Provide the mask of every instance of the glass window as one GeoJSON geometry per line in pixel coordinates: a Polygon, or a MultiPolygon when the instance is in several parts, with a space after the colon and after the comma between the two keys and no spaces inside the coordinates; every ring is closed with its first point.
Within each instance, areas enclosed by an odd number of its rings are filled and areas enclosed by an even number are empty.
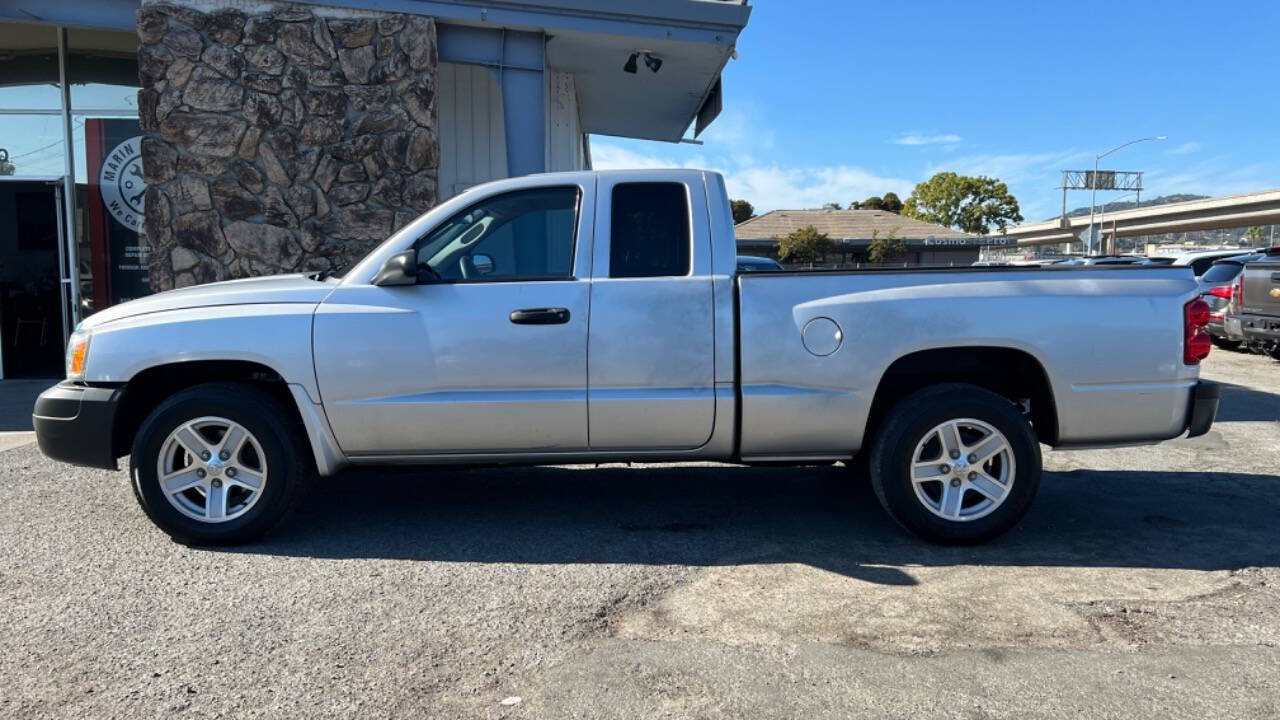
{"type": "Polygon", "coordinates": [[[1209,257],[1199,258],[1191,261],[1190,265],[1193,269],[1193,273],[1197,276],[1201,275],[1216,261],[1221,258],[1211,256],[1209,257]]]}
{"type": "Polygon", "coordinates": [[[0,175],[24,177],[58,177],[65,173],[63,123],[59,114],[61,102],[58,86],[57,37],[55,27],[16,23],[0,23],[0,48],[6,49],[0,55],[0,175]]]}
{"type": "MultiPolygon", "coordinates": [[[[4,51],[0,56],[0,110],[41,110],[58,111],[62,105],[58,84],[57,38],[55,27],[51,26],[4,22],[0,24],[0,46],[4,51]]],[[[14,136],[6,132],[4,142],[13,142],[14,136]]]]}
{"type": "Polygon", "coordinates": [[[72,112],[93,114],[108,113],[136,117],[139,80],[137,55],[139,44],[137,35],[133,33],[72,28],[68,30],[68,69],[72,112]]]}
{"type": "Polygon", "coordinates": [[[1202,276],[1203,281],[1207,283],[1220,283],[1227,282],[1235,278],[1239,273],[1243,266],[1242,264],[1230,261],[1221,261],[1213,264],[1202,276]]]}
{"type": "Polygon", "coordinates": [[[610,247],[610,276],[614,278],[677,276],[687,275],[690,270],[690,216],[686,188],[681,183],[620,183],[613,187],[610,247]]]}
{"type": "Polygon", "coordinates": [[[144,209],[142,202],[146,186],[140,182],[140,162],[129,163],[120,174],[121,182],[113,182],[108,157],[139,157],[141,132],[137,112],[138,74],[138,36],[134,33],[71,28],[67,30],[67,67],[71,105],[74,163],[77,179],[74,234],[77,251],[82,315],[150,293],[148,264],[151,251],[139,235],[144,209]]]}
{"type": "Polygon", "coordinates": [[[515,191],[486,199],[461,212],[419,240],[415,245],[418,267],[436,280],[455,282],[526,279],[563,279],[571,277],[579,191],[577,187],[555,187],[515,191]]]}

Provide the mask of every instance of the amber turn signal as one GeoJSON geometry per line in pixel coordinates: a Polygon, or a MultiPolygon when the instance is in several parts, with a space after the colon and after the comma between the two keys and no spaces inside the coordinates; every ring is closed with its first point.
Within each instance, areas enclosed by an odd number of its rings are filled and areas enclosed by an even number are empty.
{"type": "Polygon", "coordinates": [[[68,350],[67,365],[67,375],[69,379],[78,379],[83,377],[90,338],[89,334],[81,334],[77,333],[72,336],[68,350]]]}

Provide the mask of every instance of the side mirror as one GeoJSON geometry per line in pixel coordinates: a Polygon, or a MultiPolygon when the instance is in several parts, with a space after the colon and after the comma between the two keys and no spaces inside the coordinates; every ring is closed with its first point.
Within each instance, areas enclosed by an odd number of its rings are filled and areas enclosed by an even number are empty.
{"type": "Polygon", "coordinates": [[[372,281],[374,286],[389,286],[416,285],[418,281],[416,249],[409,249],[391,256],[384,264],[372,281]]]}
{"type": "Polygon", "coordinates": [[[476,253],[471,256],[471,260],[477,273],[482,276],[490,274],[495,270],[495,263],[493,259],[490,255],[483,253],[476,253]]]}

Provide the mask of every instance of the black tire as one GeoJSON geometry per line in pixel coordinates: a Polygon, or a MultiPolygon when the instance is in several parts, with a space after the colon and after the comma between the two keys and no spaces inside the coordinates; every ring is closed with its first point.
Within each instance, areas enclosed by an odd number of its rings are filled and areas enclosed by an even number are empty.
{"type": "Polygon", "coordinates": [[[1280,342],[1274,342],[1265,347],[1265,353],[1274,360],[1280,360],[1280,342]]]}
{"type": "MultiPolygon", "coordinates": [[[[874,439],[869,460],[871,482],[878,498],[891,517],[906,529],[926,540],[941,544],[956,545],[980,543],[999,536],[1016,525],[1030,509],[1041,480],[1041,455],[1038,440],[1029,422],[1017,406],[999,395],[973,385],[951,383],[936,385],[919,391],[903,399],[889,412],[874,439]],[[984,516],[968,521],[950,520],[935,514],[917,497],[912,477],[915,449],[935,428],[950,419],[971,418],[986,423],[1004,435],[1013,458],[1013,480],[1001,503],[984,516]]],[[[975,491],[961,490],[961,501],[973,500],[975,491]]]]}
{"type": "Polygon", "coordinates": [[[201,545],[229,545],[247,542],[262,537],[285,517],[299,493],[299,488],[315,471],[311,453],[295,415],[289,412],[277,399],[262,391],[241,383],[221,382],[199,385],[179,392],[161,403],[143,422],[134,440],[130,462],[134,493],[145,513],[158,527],[179,543],[201,545]],[[201,521],[183,514],[169,500],[159,482],[158,462],[166,440],[173,431],[188,421],[205,416],[225,418],[239,424],[251,433],[262,450],[266,473],[260,496],[241,516],[222,522],[201,521]]]}
{"type": "Polygon", "coordinates": [[[1211,336],[1212,343],[1217,347],[1224,350],[1235,351],[1241,351],[1242,341],[1229,339],[1215,336],[1211,336]]]}

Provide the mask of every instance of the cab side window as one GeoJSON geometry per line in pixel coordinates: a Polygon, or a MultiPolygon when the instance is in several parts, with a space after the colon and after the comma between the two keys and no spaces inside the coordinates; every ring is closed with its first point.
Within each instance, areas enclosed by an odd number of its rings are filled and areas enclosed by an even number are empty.
{"type": "Polygon", "coordinates": [[[579,201],[578,187],[551,187],[515,191],[485,199],[458,214],[415,243],[418,265],[433,281],[462,282],[480,282],[500,280],[538,280],[567,279],[572,276],[575,235],[579,201]]]}
{"type": "Polygon", "coordinates": [[[690,273],[691,239],[689,201],[684,184],[665,182],[637,182],[615,184],[612,193],[609,275],[613,278],[684,276],[690,273]]]}

